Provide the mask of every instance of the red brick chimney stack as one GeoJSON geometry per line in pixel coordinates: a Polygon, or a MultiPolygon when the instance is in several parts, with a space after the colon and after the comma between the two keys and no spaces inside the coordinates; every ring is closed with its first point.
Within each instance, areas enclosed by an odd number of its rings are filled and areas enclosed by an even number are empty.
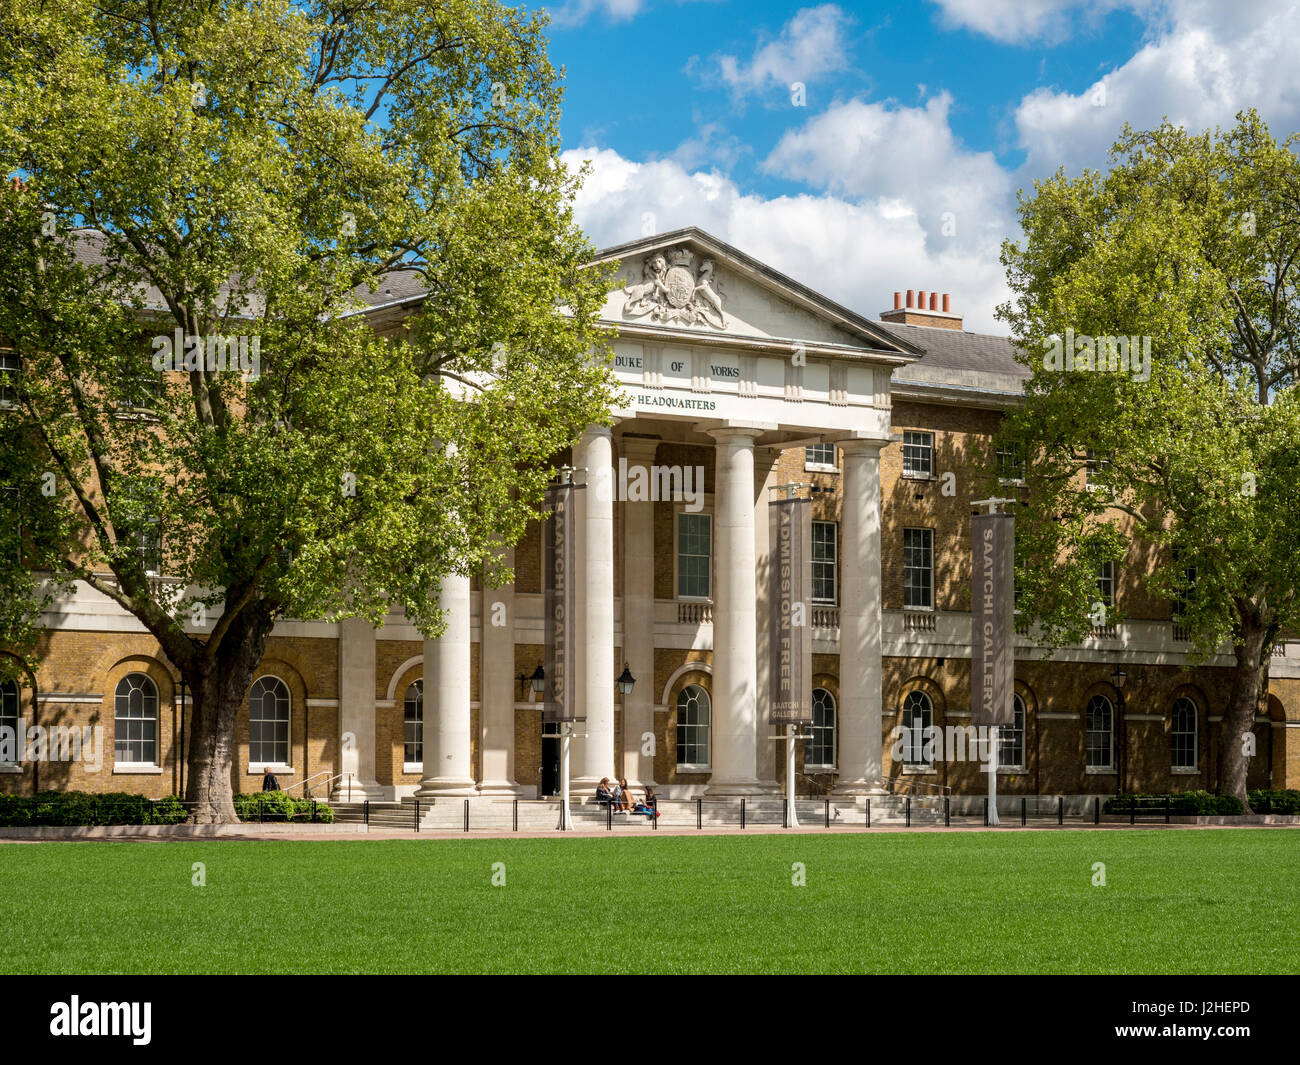
{"type": "Polygon", "coordinates": [[[880,317],[883,322],[907,325],[914,325],[962,330],[962,317],[951,312],[950,294],[929,290],[927,306],[927,290],[906,290],[905,305],[901,297],[902,293],[895,291],[892,309],[881,312],[880,317]]]}

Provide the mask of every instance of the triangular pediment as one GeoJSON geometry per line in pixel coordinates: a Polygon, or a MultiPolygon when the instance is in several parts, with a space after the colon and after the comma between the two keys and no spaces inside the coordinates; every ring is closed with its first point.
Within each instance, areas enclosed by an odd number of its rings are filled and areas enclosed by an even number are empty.
{"type": "Polygon", "coordinates": [[[887,327],[863,317],[695,227],[649,237],[602,250],[594,261],[598,263],[619,262],[615,286],[609,293],[600,317],[625,332],[661,331],[668,335],[709,337],[715,343],[757,341],[806,344],[914,358],[921,350],[891,333],[887,327]]]}

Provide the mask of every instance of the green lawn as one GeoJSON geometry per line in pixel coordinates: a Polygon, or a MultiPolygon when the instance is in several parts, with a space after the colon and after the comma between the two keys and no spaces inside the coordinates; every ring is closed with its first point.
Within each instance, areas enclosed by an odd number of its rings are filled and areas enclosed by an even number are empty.
{"type": "Polygon", "coordinates": [[[1300,833],[1284,830],[1078,831],[441,841],[52,843],[0,846],[0,920],[6,939],[0,970],[19,973],[558,972],[1300,972],[1300,833]],[[206,887],[191,886],[194,862],[206,863],[206,887]],[[492,887],[493,863],[505,863],[506,886],[492,887]],[[1106,887],[1093,887],[1095,862],[1105,862],[1106,887]],[[806,887],[791,884],[796,861],[806,866],[806,887]]]}

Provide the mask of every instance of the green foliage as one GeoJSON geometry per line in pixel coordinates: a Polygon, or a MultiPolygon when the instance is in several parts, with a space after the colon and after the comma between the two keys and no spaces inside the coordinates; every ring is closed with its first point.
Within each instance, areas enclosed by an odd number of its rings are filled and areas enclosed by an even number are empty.
{"type": "Polygon", "coordinates": [[[1248,798],[1251,806],[1256,813],[1294,815],[1300,815],[1300,789],[1260,789],[1249,792],[1248,798]]]}
{"type": "Polygon", "coordinates": [[[176,824],[186,820],[187,812],[178,798],[172,797],[154,801],[139,795],[124,793],[43,792],[34,796],[0,795],[0,827],[49,826],[95,826],[176,824]]]}
{"type": "MultiPolygon", "coordinates": [[[[126,793],[43,792],[35,796],[0,795],[0,827],[22,827],[31,825],[60,826],[175,825],[186,821],[189,813],[180,799],[173,795],[157,801],[126,793]]],[[[265,810],[265,821],[313,822],[313,802],[279,792],[239,794],[234,798],[242,821],[258,821],[259,805],[265,810]]],[[[334,823],[334,812],[325,802],[315,803],[315,823],[334,823]]]]}
{"type": "MultiPolygon", "coordinates": [[[[394,0],[140,5],[136,0],[67,0],[55,5],[0,5],[0,158],[27,187],[0,191],[0,335],[23,359],[15,408],[0,411],[0,471],[17,494],[2,511],[23,521],[0,532],[0,644],[29,657],[39,610],[52,592],[82,580],[138,617],[186,677],[249,673],[275,620],[365,616],[378,625],[395,604],[428,636],[440,631],[439,588],[446,573],[480,573],[488,584],[507,580],[500,554],[537,515],[555,461],[589,423],[606,421],[615,394],[607,349],[595,326],[610,270],[587,267],[593,251],[571,216],[580,178],[559,161],[560,77],[545,55],[544,18],[491,1],[394,0]],[[152,360],[175,331],[202,342],[202,356],[159,373],[152,360]],[[244,363],[223,362],[218,337],[243,337],[244,363]],[[192,621],[198,603],[222,608],[217,621],[192,621]]],[[[204,693],[194,686],[196,715],[213,721],[204,693]]]]}
{"type": "Polygon", "coordinates": [[[1300,167],[1290,140],[1279,146],[1253,110],[1229,130],[1196,136],[1168,122],[1147,133],[1125,128],[1105,175],[1090,171],[1072,179],[1060,171],[1020,199],[1023,242],[1003,245],[1013,300],[999,308],[1031,371],[1024,404],[1006,419],[998,446],[1019,446],[1027,456],[1027,492],[1017,512],[1019,606],[1054,644],[1078,640],[1087,630],[1098,563],[1117,560],[1145,576],[1150,593],[1172,600],[1199,656],[1262,632],[1265,669],[1272,640],[1295,626],[1300,575],[1300,527],[1294,520],[1294,501],[1300,491],[1300,362],[1291,327],[1300,297],[1294,269],[1300,246],[1300,167]],[[1048,341],[1069,331],[1077,335],[1150,338],[1150,374],[1053,369],[1047,364],[1048,341]],[[1099,456],[1091,489],[1084,484],[1085,448],[1099,456]]]}
{"type": "Polygon", "coordinates": [[[1106,800],[1103,810],[1107,813],[1129,813],[1135,806],[1139,815],[1163,812],[1165,798],[1169,800],[1170,813],[1177,815],[1236,815],[1244,812],[1240,799],[1232,795],[1215,795],[1203,790],[1195,790],[1168,794],[1135,793],[1112,797],[1106,800]]]}
{"type": "MultiPolygon", "coordinates": [[[[281,791],[239,793],[234,796],[235,809],[242,822],[311,822],[313,818],[313,800],[293,796],[281,791]]],[[[334,812],[324,803],[317,801],[315,807],[317,823],[334,823],[334,812]]]]}

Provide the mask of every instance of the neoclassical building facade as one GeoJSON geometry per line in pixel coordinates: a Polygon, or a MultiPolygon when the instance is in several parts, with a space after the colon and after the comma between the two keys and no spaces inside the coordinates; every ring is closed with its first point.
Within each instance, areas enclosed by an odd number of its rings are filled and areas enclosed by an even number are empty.
{"type": "MultiPolygon", "coordinates": [[[[970,723],[970,514],[978,467],[1007,457],[1006,491],[1017,490],[1010,457],[993,456],[992,436],[1026,374],[1006,339],[962,330],[947,295],[910,291],[874,320],[843,307],[695,228],[647,238],[600,252],[599,260],[620,262],[602,317],[614,333],[614,371],[623,389],[611,425],[590,427],[562,460],[587,487],[577,494],[579,712],[571,766],[577,793],[590,793],[602,776],[655,784],[666,797],[774,793],[784,768],[769,721],[768,503],[778,491],[796,490],[812,496],[813,727],[799,745],[800,792],[851,796],[899,787],[981,794],[986,784],[979,763],[899,741],[900,727],[959,730],[970,723]]],[[[557,790],[559,739],[543,719],[534,680],[543,661],[542,527],[535,525],[507,552],[513,583],[489,588],[470,575],[445,579],[442,594],[449,624],[438,640],[427,641],[397,612],[379,629],[359,619],[278,624],[238,724],[237,790],[255,790],[269,765],[283,786],[323,782],[344,799],[493,795],[544,796],[557,790]]],[[[1014,728],[1003,730],[999,789],[1009,795],[1112,795],[1116,790],[1170,791],[1217,786],[1215,747],[1228,695],[1230,655],[1194,665],[1168,603],[1154,600],[1142,588],[1137,558],[1098,575],[1098,591],[1124,619],[1049,657],[1027,631],[1017,634],[1014,728]]],[[[41,663],[33,684],[0,690],[0,724],[100,726],[105,748],[97,769],[82,761],[0,764],[0,790],[74,789],[172,795],[183,790],[184,694],[155,642],[131,616],[82,587],[45,617],[41,663]]],[[[1300,787],[1300,645],[1285,644],[1273,659],[1267,710],[1256,722],[1250,786],[1300,787]]]]}

